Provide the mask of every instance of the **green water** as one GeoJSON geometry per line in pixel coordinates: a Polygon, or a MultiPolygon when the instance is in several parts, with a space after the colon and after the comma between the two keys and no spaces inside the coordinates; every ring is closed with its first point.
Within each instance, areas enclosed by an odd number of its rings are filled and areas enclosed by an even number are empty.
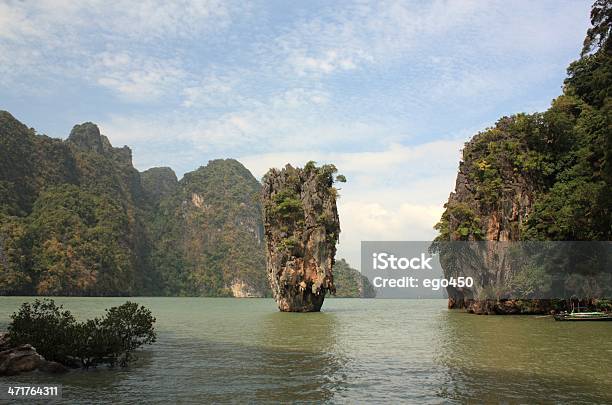
{"type": "MultiPolygon", "coordinates": [[[[11,383],[58,383],[63,385],[64,400],[78,402],[179,403],[292,401],[345,403],[382,402],[401,403],[480,402],[540,403],[558,402],[612,403],[612,323],[561,323],[548,318],[479,316],[446,310],[444,300],[385,300],[327,299],[322,312],[306,314],[278,313],[274,301],[267,299],[176,298],[135,298],[152,309],[157,318],[158,342],[141,353],[138,361],[127,369],[75,371],[59,376],[32,373],[0,379],[0,385],[11,383]]],[[[104,308],[125,302],[120,298],[61,298],[56,300],[80,317],[101,315],[104,308]]],[[[28,297],[2,297],[0,301],[0,328],[5,329],[10,314],[28,297]]]]}

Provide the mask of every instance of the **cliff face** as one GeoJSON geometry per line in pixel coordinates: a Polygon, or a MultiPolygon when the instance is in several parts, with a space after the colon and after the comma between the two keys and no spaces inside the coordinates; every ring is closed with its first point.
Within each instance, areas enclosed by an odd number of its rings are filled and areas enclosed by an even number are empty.
{"type": "Polygon", "coordinates": [[[0,263],[0,291],[5,294],[86,295],[118,295],[131,294],[143,286],[144,281],[142,277],[144,245],[141,231],[143,226],[138,215],[141,192],[138,172],[132,167],[129,148],[113,148],[94,124],[88,123],[75,126],[68,139],[64,141],[39,135],[19,122],[7,112],[0,112],[0,140],[3,166],[0,172],[0,263]]]}
{"type": "Polygon", "coordinates": [[[155,244],[154,257],[159,263],[167,263],[156,267],[176,269],[160,275],[166,280],[161,284],[173,290],[174,294],[236,296],[243,297],[264,296],[268,294],[265,272],[265,260],[263,238],[262,210],[259,195],[261,185],[243,165],[232,159],[210,161],[207,165],[185,175],[178,183],[176,192],[161,198],[155,211],[156,225],[153,231],[152,240],[160,242],[155,244]],[[178,252],[179,258],[170,257],[165,253],[169,251],[178,252]]]}
{"type": "Polygon", "coordinates": [[[235,160],[216,160],[178,180],[171,168],[154,168],[140,173],[133,167],[130,148],[115,148],[93,123],[75,125],[66,141],[37,134],[6,112],[0,111],[0,294],[91,295],[213,295],[262,296],[269,293],[265,275],[262,210],[259,200],[260,185],[247,169],[235,160]]]}
{"type": "Polygon", "coordinates": [[[163,198],[167,198],[177,192],[179,185],[177,177],[174,171],[168,167],[157,167],[146,170],[140,174],[141,178],[142,186],[147,198],[151,204],[158,204],[163,198]]]}
{"type": "MultiPolygon", "coordinates": [[[[511,242],[521,240],[521,230],[533,208],[534,200],[543,188],[536,178],[517,167],[517,156],[529,154],[529,149],[514,128],[519,117],[502,118],[493,129],[478,134],[464,146],[463,160],[460,164],[454,192],[450,194],[442,219],[438,226],[441,234],[438,240],[511,242]]],[[[461,276],[471,277],[478,282],[472,288],[459,288],[448,286],[449,308],[467,308],[471,310],[474,303],[479,301],[489,290],[499,289],[509,284],[513,276],[506,259],[508,243],[474,245],[470,251],[471,259],[459,258],[451,255],[441,256],[447,278],[461,276]],[[469,261],[478,263],[478,265],[468,265],[462,261],[469,261]]]]}
{"type": "MultiPolygon", "coordinates": [[[[500,119],[495,126],[477,134],[465,145],[454,192],[450,196],[441,219],[435,228],[440,232],[437,241],[604,241],[612,239],[612,130],[610,116],[612,109],[612,75],[610,68],[612,61],[608,23],[597,16],[608,15],[610,6],[606,5],[608,12],[599,13],[595,4],[591,22],[596,25],[589,33],[585,42],[586,53],[569,67],[563,94],[552,102],[551,107],[543,113],[519,114],[500,119]],[[603,33],[594,38],[592,32],[603,33]]],[[[448,288],[449,308],[465,308],[480,313],[543,312],[551,308],[551,303],[536,298],[519,301],[496,299],[519,275],[508,266],[508,243],[474,245],[468,253],[480,266],[472,266],[457,262],[457,254],[440,254],[446,277],[461,275],[473,277],[477,284],[472,288],[448,288]]],[[[555,275],[553,269],[530,280],[531,287],[537,289],[538,278],[555,275]]]]}
{"type": "Polygon", "coordinates": [[[267,267],[268,279],[274,296],[281,311],[304,312],[320,311],[326,292],[335,293],[332,270],[335,261],[336,245],[340,231],[339,220],[336,205],[336,190],[333,186],[335,169],[334,165],[327,165],[317,168],[310,162],[304,169],[294,168],[288,165],[282,170],[272,169],[264,176],[262,192],[264,207],[264,225],[266,241],[267,267]]]}

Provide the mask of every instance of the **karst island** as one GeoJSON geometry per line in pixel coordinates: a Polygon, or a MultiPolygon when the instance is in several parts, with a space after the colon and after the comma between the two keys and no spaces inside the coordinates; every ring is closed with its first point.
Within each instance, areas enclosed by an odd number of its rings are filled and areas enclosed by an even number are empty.
{"type": "Polygon", "coordinates": [[[335,181],[346,182],[344,175],[335,175],[337,171],[336,167],[330,164],[317,167],[314,162],[308,162],[304,168],[295,168],[288,164],[282,170],[272,169],[263,177],[262,197],[264,208],[264,225],[266,241],[267,272],[272,292],[280,310],[286,312],[315,312],[320,310],[327,293],[336,293],[332,269],[335,263],[336,246],[340,231],[339,219],[336,204],[337,190],[334,186],[335,181]]]}

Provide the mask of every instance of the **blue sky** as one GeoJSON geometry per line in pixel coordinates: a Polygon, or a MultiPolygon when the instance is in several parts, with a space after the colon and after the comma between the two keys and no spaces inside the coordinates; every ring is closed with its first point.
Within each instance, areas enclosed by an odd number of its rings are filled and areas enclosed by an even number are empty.
{"type": "Polygon", "coordinates": [[[559,93],[568,63],[577,58],[589,21],[590,1],[445,1],[363,2],[301,1],[222,2],[212,1],[94,1],[44,0],[28,2],[0,0],[0,109],[6,109],[28,125],[51,136],[65,138],[75,123],[95,121],[115,146],[130,145],[136,167],[141,170],[156,166],[171,166],[179,176],[215,158],[237,157],[259,178],[270,167],[289,163],[301,165],[309,160],[335,163],[349,181],[342,189],[339,204],[342,230],[339,255],[358,265],[360,240],[426,240],[434,237],[433,227],[452,188],[462,145],[472,135],[496,122],[503,115],[544,110],[559,93]]]}

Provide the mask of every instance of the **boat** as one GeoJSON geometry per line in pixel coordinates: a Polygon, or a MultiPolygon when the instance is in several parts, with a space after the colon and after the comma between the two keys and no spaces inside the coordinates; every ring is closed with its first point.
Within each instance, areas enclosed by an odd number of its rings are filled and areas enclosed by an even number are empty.
{"type": "Polygon", "coordinates": [[[572,312],[570,313],[564,312],[554,315],[554,319],[558,321],[612,321],[612,314],[604,312],[572,312]]]}

